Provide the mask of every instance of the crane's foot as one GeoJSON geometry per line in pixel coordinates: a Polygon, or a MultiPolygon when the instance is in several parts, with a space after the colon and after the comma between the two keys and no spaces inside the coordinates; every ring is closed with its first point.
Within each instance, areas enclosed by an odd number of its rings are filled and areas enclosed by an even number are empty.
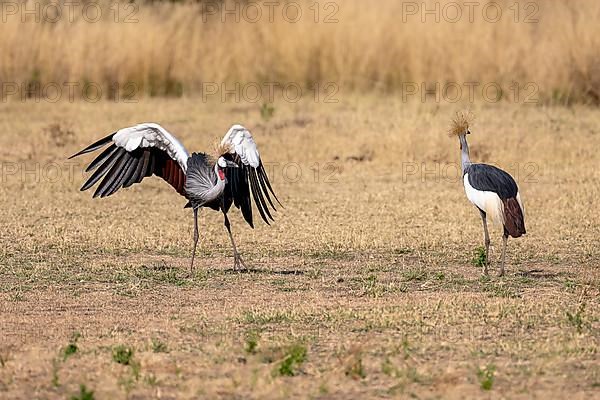
{"type": "Polygon", "coordinates": [[[193,257],[188,271],[188,278],[192,278],[194,275],[195,270],[194,263],[194,259],[193,257]]]}
{"type": "Polygon", "coordinates": [[[244,271],[248,270],[248,267],[247,266],[240,255],[236,253],[235,255],[234,253],[234,263],[233,270],[236,271],[244,271]]]}
{"type": "Polygon", "coordinates": [[[498,277],[503,277],[505,274],[504,266],[502,265],[498,274],[498,277]]]}

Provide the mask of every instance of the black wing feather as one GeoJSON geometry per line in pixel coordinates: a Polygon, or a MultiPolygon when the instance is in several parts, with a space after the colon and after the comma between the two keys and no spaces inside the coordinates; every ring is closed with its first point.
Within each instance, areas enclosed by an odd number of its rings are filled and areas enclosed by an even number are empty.
{"type": "Polygon", "coordinates": [[[473,164],[464,172],[468,174],[469,183],[474,189],[482,191],[490,191],[498,194],[501,199],[508,199],[516,196],[518,191],[518,186],[512,177],[506,172],[494,166],[486,164],[473,164]]]}
{"type": "Polygon", "coordinates": [[[277,212],[272,196],[281,206],[281,204],[274,192],[262,163],[256,168],[243,164],[237,154],[228,154],[224,156],[240,166],[237,168],[226,168],[227,184],[223,198],[222,209],[227,213],[232,203],[241,211],[248,224],[253,228],[252,203],[253,198],[256,207],[262,219],[266,224],[270,225],[270,221],[274,221],[270,208],[277,212]]]}
{"type": "Polygon", "coordinates": [[[112,141],[113,136],[117,133],[115,132],[114,132],[109,135],[105,137],[90,145],[84,149],[68,158],[71,159],[80,155],[95,151],[96,150],[102,147],[112,141]]]}
{"type": "Polygon", "coordinates": [[[137,178],[136,183],[138,183],[142,181],[144,177],[149,176],[148,173],[149,168],[151,159],[151,154],[148,150],[143,153],[143,160],[142,167],[137,178]]]}
{"type": "Polygon", "coordinates": [[[261,189],[272,208],[276,211],[276,208],[273,203],[270,197],[268,189],[265,182],[265,178],[260,169],[257,169],[256,172],[260,185],[261,189]]]}
{"type": "Polygon", "coordinates": [[[147,170],[146,169],[145,177],[147,177],[151,176],[156,167],[156,157],[153,156],[153,154],[151,154],[149,160],[149,166],[147,170]]]}
{"type": "Polygon", "coordinates": [[[237,168],[227,168],[225,172],[226,172],[227,183],[223,198],[222,208],[225,213],[228,212],[232,203],[234,204],[236,208],[240,209],[244,218],[248,225],[254,228],[253,219],[253,215],[251,203],[250,190],[248,179],[247,166],[243,165],[237,168]]]}
{"type": "Polygon", "coordinates": [[[96,167],[102,163],[116,152],[118,148],[115,144],[113,144],[107,148],[97,157],[93,160],[85,170],[87,172],[94,170],[96,167]]]}
{"type": "Polygon", "coordinates": [[[264,180],[269,190],[279,205],[283,207],[281,203],[278,199],[273,190],[265,170],[261,160],[258,170],[259,170],[259,174],[264,177],[264,180]]]}
{"type": "Polygon", "coordinates": [[[137,157],[134,162],[130,168],[129,175],[128,179],[123,183],[123,187],[125,188],[129,187],[135,183],[136,183],[143,164],[142,156],[137,157]]]}
{"type": "Polygon", "coordinates": [[[267,218],[263,209],[263,205],[259,199],[258,195],[259,191],[259,189],[256,184],[256,180],[255,175],[253,175],[248,169],[247,173],[250,182],[252,194],[255,202],[255,204],[263,220],[267,225],[271,225],[270,224],[267,218]]]}
{"type": "Polygon", "coordinates": [[[258,196],[264,211],[265,211],[266,214],[273,222],[274,220],[270,212],[264,197],[263,190],[260,184],[256,168],[252,168],[250,172],[253,178],[255,187],[256,187],[258,196]]]}
{"type": "Polygon", "coordinates": [[[244,217],[251,227],[254,227],[253,222],[253,218],[252,205],[250,195],[250,188],[246,172],[238,168],[238,172],[237,173],[239,178],[238,183],[237,195],[235,198],[235,203],[238,208],[240,208],[244,217]]]}
{"type": "Polygon", "coordinates": [[[229,168],[225,170],[226,180],[226,184],[225,189],[223,195],[221,208],[224,213],[227,213],[234,202],[234,195],[238,190],[238,178],[237,172],[238,168],[229,168]]]}
{"type": "Polygon", "coordinates": [[[104,162],[92,175],[85,183],[80,190],[84,191],[90,188],[108,172],[125,152],[125,149],[119,148],[113,153],[112,153],[110,157],[106,160],[104,162]]]}
{"type": "Polygon", "coordinates": [[[127,160],[126,151],[124,151],[118,160],[108,172],[98,187],[96,191],[93,196],[94,197],[100,196],[101,197],[105,197],[104,194],[108,191],[110,187],[118,178],[120,173],[127,160]]]}
{"type": "Polygon", "coordinates": [[[117,181],[112,185],[110,190],[107,194],[107,196],[114,194],[118,190],[129,180],[134,170],[135,170],[138,158],[135,157],[130,154],[128,154],[129,159],[123,168],[123,171],[118,181],[117,181]]]}

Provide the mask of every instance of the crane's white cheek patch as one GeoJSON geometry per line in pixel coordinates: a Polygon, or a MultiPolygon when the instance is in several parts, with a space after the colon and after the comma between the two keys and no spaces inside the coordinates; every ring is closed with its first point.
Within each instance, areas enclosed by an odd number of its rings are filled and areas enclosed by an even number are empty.
{"type": "Polygon", "coordinates": [[[464,185],[467,198],[480,209],[483,210],[492,221],[496,223],[503,224],[504,222],[504,214],[502,201],[496,193],[489,191],[481,191],[474,188],[470,185],[468,178],[468,173],[464,175],[464,185]]]}

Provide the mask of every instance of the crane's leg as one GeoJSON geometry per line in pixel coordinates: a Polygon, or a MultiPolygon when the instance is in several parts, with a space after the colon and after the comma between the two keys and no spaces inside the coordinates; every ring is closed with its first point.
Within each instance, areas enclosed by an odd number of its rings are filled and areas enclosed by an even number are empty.
{"type": "Polygon", "coordinates": [[[502,254],[501,265],[500,269],[499,276],[503,276],[504,275],[505,263],[506,250],[508,237],[508,234],[505,232],[503,236],[503,247],[502,254]]]}
{"type": "Polygon", "coordinates": [[[490,241],[487,223],[486,213],[480,210],[480,214],[482,219],[484,231],[484,237],[485,251],[486,259],[484,265],[484,269],[483,271],[486,276],[488,274],[489,256],[489,251],[490,241]]]}
{"type": "Polygon", "coordinates": [[[198,208],[194,208],[193,210],[194,216],[194,240],[193,251],[191,260],[190,271],[190,277],[193,273],[194,261],[197,247],[197,243],[199,238],[198,225],[198,208]]]}
{"type": "Polygon", "coordinates": [[[233,266],[234,271],[241,269],[247,270],[248,269],[237,250],[231,231],[230,224],[230,222],[228,218],[226,213],[224,211],[224,224],[227,229],[231,242],[234,254],[234,268],[233,266]]]}

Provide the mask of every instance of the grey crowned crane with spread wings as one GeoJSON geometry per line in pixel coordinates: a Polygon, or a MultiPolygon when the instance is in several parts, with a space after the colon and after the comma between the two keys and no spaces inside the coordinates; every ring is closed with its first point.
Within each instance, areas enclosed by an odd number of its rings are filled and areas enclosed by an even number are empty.
{"type": "Polygon", "coordinates": [[[467,142],[466,135],[471,133],[469,129],[469,124],[472,117],[469,112],[458,112],[452,122],[452,126],[449,133],[452,136],[458,136],[461,150],[461,167],[465,191],[468,199],[478,208],[483,223],[486,260],[484,264],[484,274],[488,274],[488,266],[490,241],[487,224],[487,215],[494,221],[503,225],[503,244],[499,276],[504,274],[507,241],[509,236],[517,238],[526,233],[524,218],[524,210],[518,187],[514,179],[506,172],[492,165],[471,163],[469,155],[469,148],[467,142]]]}
{"type": "Polygon", "coordinates": [[[154,123],[145,123],[121,129],[103,138],[70,157],[71,158],[98,150],[107,145],[110,145],[91,162],[85,172],[94,171],[82,187],[82,191],[89,189],[102,179],[92,197],[104,197],[112,195],[119,190],[140,182],[146,177],[155,175],[163,179],[188,200],[185,208],[192,208],[194,217],[194,242],[190,268],[192,272],[198,239],[198,212],[200,208],[205,207],[222,212],[234,253],[234,271],[241,267],[247,268],[236,247],[227,214],[232,204],[240,209],[245,220],[253,229],[252,197],[263,221],[269,225],[269,220],[274,221],[270,209],[276,210],[271,196],[281,205],[272,188],[262,162],[255,142],[250,132],[241,125],[233,125],[223,138],[217,150],[218,154],[216,160],[204,153],[189,153],[181,143],[163,127],[154,123]]]}

